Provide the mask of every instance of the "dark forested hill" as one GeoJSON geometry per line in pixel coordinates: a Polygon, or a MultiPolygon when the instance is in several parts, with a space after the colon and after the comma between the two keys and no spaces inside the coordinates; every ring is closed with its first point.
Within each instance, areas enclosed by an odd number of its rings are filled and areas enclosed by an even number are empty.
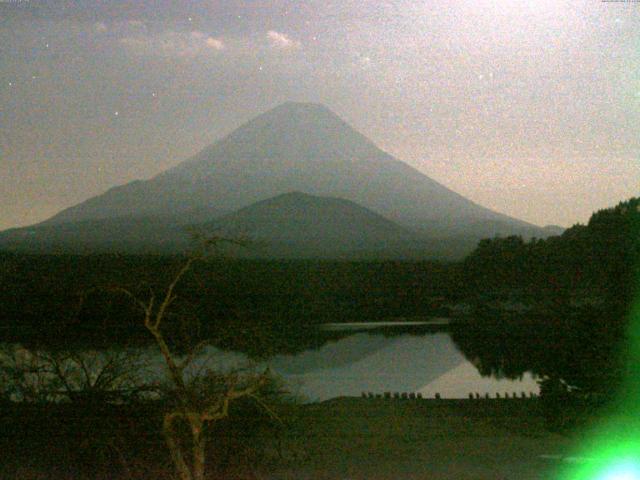
{"type": "Polygon", "coordinates": [[[563,295],[570,291],[583,290],[601,293],[608,296],[608,300],[618,303],[627,303],[634,291],[640,270],[640,198],[633,198],[615,206],[594,213],[586,225],[575,225],[559,236],[527,241],[517,236],[482,240],[476,249],[464,262],[470,288],[476,291],[508,288],[553,291],[563,295]]]}
{"type": "Polygon", "coordinates": [[[542,240],[525,241],[519,237],[484,239],[462,265],[463,281],[467,295],[475,297],[476,305],[469,316],[460,319],[455,328],[454,339],[469,358],[475,359],[482,372],[516,376],[531,370],[544,378],[545,387],[561,391],[565,382],[584,392],[607,396],[613,395],[627,371],[637,371],[637,365],[628,365],[629,354],[638,347],[631,343],[637,335],[632,327],[640,320],[632,308],[640,286],[640,198],[633,198],[617,205],[594,213],[586,225],[577,225],[565,231],[562,235],[542,240]],[[504,301],[505,296],[528,305],[519,313],[496,307],[495,298],[504,301]]]}
{"type": "MultiPolygon", "coordinates": [[[[426,262],[349,262],[345,261],[212,259],[197,264],[177,287],[178,300],[171,307],[174,328],[181,328],[184,320],[190,335],[216,339],[224,347],[264,352],[303,349],[316,339],[315,330],[308,328],[323,322],[387,320],[398,317],[439,315],[443,299],[457,293],[449,290],[457,271],[455,265],[426,262]]],[[[161,294],[186,258],[178,256],[131,255],[36,255],[0,253],[0,341],[34,342],[50,346],[124,344],[150,340],[141,322],[140,312],[127,297],[108,291],[111,286],[125,287],[146,300],[152,291],[161,294]]]]}
{"type": "Polygon", "coordinates": [[[204,232],[221,232],[228,236],[248,237],[256,243],[256,247],[248,246],[249,252],[265,257],[312,257],[329,258],[353,256],[354,252],[366,251],[371,253],[380,252],[400,258],[405,251],[418,250],[423,240],[418,234],[396,224],[380,215],[353,202],[338,198],[314,196],[298,192],[292,192],[259,202],[216,220],[197,227],[204,232]]]}

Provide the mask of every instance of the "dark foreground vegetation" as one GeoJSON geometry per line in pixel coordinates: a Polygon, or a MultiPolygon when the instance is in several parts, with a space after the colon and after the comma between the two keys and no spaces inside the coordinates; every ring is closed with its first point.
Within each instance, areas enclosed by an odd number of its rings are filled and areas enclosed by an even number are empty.
{"type": "MultiPolygon", "coordinates": [[[[210,460],[208,478],[242,480],[306,478],[312,480],[343,478],[389,480],[398,478],[447,480],[491,478],[549,479],[559,462],[545,459],[545,455],[571,455],[572,438],[549,431],[542,407],[538,399],[484,400],[399,400],[346,398],[308,405],[285,404],[276,409],[284,421],[275,421],[253,405],[243,402],[235,406],[230,418],[208,432],[210,460]]],[[[0,476],[9,480],[53,479],[94,480],[173,479],[169,455],[158,427],[162,405],[149,404],[81,408],[70,404],[53,405],[48,410],[22,405],[11,405],[0,417],[4,458],[0,476]]]]}
{"type": "MultiPolygon", "coordinates": [[[[485,374],[516,377],[529,370],[541,378],[541,400],[484,404],[481,416],[475,403],[443,403],[435,410],[432,403],[392,405],[364,400],[316,405],[281,404],[277,395],[270,407],[251,397],[237,400],[226,416],[206,427],[208,474],[213,478],[297,478],[302,471],[310,478],[365,477],[374,471],[363,459],[372,452],[381,463],[380,478],[397,478],[403,468],[421,469],[415,458],[430,468],[430,478],[483,478],[488,470],[473,470],[471,464],[500,442],[512,441],[524,448],[563,447],[547,432],[571,429],[611,397],[628,371],[629,320],[640,271],[640,199],[634,199],[593,215],[588,224],[575,226],[560,236],[542,240],[513,237],[483,240],[472,254],[460,263],[207,260],[194,265],[176,288],[177,296],[165,314],[162,333],[176,352],[184,353],[203,338],[220,347],[240,351],[256,359],[318,347],[340,333],[324,333],[314,327],[323,322],[429,318],[446,315],[456,319],[450,331],[459,348],[485,374]],[[459,451],[446,477],[442,454],[459,451]],[[431,434],[424,436],[415,425],[422,425],[431,434]],[[349,453],[337,455],[337,444],[349,453]],[[322,471],[337,462],[330,474],[322,471]]],[[[154,345],[133,296],[150,306],[151,292],[165,291],[187,257],[94,255],[86,256],[0,255],[0,341],[4,344],[17,343],[59,355],[77,349],[154,345]]],[[[23,397],[18,403],[11,377],[4,374],[1,392],[2,478],[170,478],[173,469],[161,420],[176,397],[160,392],[160,397],[71,395],[23,397]]],[[[522,478],[540,478],[537,461],[522,460],[522,478]]],[[[496,454],[502,463],[514,453],[497,447],[496,454]]],[[[186,403],[197,405],[200,397],[184,397],[186,403]]],[[[89,382],[89,392],[101,391],[89,382]]]]}
{"type": "MultiPolygon", "coordinates": [[[[0,412],[0,447],[2,454],[0,465],[0,479],[67,479],[71,480],[98,479],[175,479],[176,473],[162,430],[163,415],[170,406],[166,401],[130,400],[121,404],[102,402],[67,402],[42,404],[20,403],[3,403],[0,412]]],[[[287,412],[288,407],[273,405],[283,420],[276,420],[251,401],[238,401],[232,406],[229,417],[217,423],[206,431],[207,445],[207,478],[256,478],[255,473],[267,470],[276,465],[285,465],[301,453],[294,449],[282,450],[285,433],[292,437],[299,427],[295,423],[295,417],[287,412]]],[[[182,434],[186,443],[189,435],[185,430],[182,434]]]]}

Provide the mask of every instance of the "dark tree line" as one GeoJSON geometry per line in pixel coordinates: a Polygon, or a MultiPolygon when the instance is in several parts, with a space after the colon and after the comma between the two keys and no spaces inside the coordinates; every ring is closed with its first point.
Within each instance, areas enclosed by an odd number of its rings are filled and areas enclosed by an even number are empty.
{"type": "MultiPolygon", "coordinates": [[[[448,295],[455,266],[425,262],[350,262],[211,259],[194,266],[192,274],[181,283],[178,300],[172,305],[172,313],[181,319],[174,327],[188,330],[189,336],[219,339],[219,346],[248,353],[253,356],[295,352],[323,343],[314,326],[324,322],[386,320],[390,318],[437,314],[441,298],[448,295]]],[[[183,260],[180,256],[106,255],[29,255],[0,253],[0,342],[16,342],[54,347],[71,343],[101,347],[148,342],[148,336],[139,322],[139,313],[127,298],[112,295],[109,286],[121,285],[140,297],[165,288],[183,260]],[[59,333],[52,337],[48,332],[52,329],[59,333]]],[[[173,332],[172,339],[182,338],[181,332],[173,332]]]]}
{"type": "Polygon", "coordinates": [[[578,292],[594,295],[602,295],[610,306],[625,306],[629,304],[636,288],[636,280],[640,272],[640,198],[633,198],[612,208],[602,210],[593,214],[587,225],[574,225],[561,235],[544,240],[534,238],[528,241],[516,236],[482,240],[474,252],[463,261],[465,283],[470,293],[504,289],[513,289],[548,294],[567,299],[567,293],[578,292]]]}
{"type": "Polygon", "coordinates": [[[594,213],[587,225],[577,225],[567,230],[560,236],[526,241],[519,237],[495,238],[481,241],[477,248],[463,263],[463,283],[469,296],[476,299],[476,307],[471,315],[459,321],[454,328],[454,339],[467,356],[479,366],[481,373],[516,377],[529,370],[546,379],[545,391],[558,391],[561,385],[571,385],[581,394],[607,397],[615,393],[628,368],[630,314],[640,279],[640,198],[633,198],[614,207],[594,213]],[[529,310],[515,314],[493,307],[486,299],[495,297],[501,291],[529,303],[529,310]]]}

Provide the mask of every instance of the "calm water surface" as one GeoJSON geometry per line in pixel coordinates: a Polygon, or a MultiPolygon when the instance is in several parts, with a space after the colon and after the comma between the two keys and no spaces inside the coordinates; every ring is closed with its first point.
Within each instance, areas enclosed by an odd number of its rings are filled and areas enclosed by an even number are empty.
{"type": "MultiPolygon", "coordinates": [[[[207,348],[195,360],[188,374],[194,374],[206,368],[225,371],[242,366],[250,365],[254,368],[263,369],[268,366],[283,378],[292,393],[297,394],[308,401],[320,401],[341,396],[359,396],[364,392],[377,394],[390,393],[420,393],[427,398],[432,398],[438,393],[443,398],[467,398],[470,393],[492,396],[517,393],[538,393],[539,389],[535,379],[527,373],[519,380],[488,378],[482,377],[475,366],[460,352],[448,333],[394,333],[395,327],[382,332],[368,325],[352,325],[353,331],[345,331],[345,327],[341,327],[339,336],[325,342],[320,347],[289,355],[281,354],[259,363],[251,362],[247,355],[239,352],[225,351],[212,347],[207,348]]],[[[154,346],[143,350],[135,350],[143,367],[135,367],[140,383],[166,380],[163,360],[154,346]]],[[[95,368],[108,361],[108,352],[84,353],[95,368]]]]}
{"type": "MultiPolygon", "coordinates": [[[[437,392],[443,398],[468,398],[469,393],[492,396],[517,393],[539,393],[539,387],[532,375],[526,374],[519,380],[499,379],[480,376],[476,367],[458,349],[448,333],[407,334],[389,335],[388,328],[384,334],[371,326],[353,325],[353,332],[346,332],[344,337],[326,343],[318,349],[311,349],[292,355],[277,355],[259,364],[258,369],[268,365],[283,378],[293,393],[299,394],[310,401],[320,401],[341,396],[360,396],[363,392],[381,394],[385,392],[420,393],[425,397],[433,398],[437,392]]],[[[224,368],[248,362],[247,356],[236,352],[223,352],[212,347],[203,356],[213,368],[224,368]]]]}
{"type": "Polygon", "coordinates": [[[467,398],[470,392],[491,395],[518,392],[539,392],[538,384],[531,375],[525,374],[521,380],[482,378],[475,366],[461,354],[448,334],[440,333],[418,336],[406,334],[390,337],[372,332],[359,332],[337,341],[328,343],[319,349],[290,356],[277,356],[269,362],[273,369],[282,375],[292,387],[311,400],[323,400],[339,396],[350,396],[359,395],[363,392],[381,393],[386,392],[419,392],[428,397],[433,397],[438,392],[442,398],[467,398]]]}

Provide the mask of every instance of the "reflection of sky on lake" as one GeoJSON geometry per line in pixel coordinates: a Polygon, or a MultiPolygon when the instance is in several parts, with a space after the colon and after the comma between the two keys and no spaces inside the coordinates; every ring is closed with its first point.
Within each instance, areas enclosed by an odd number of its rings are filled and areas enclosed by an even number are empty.
{"type": "MultiPolygon", "coordinates": [[[[258,364],[252,362],[243,353],[222,351],[213,347],[205,348],[184,373],[189,377],[205,371],[226,372],[240,368],[263,370],[267,365],[277,374],[283,378],[291,393],[298,394],[311,401],[319,401],[341,396],[359,396],[363,391],[378,394],[386,392],[420,392],[426,397],[433,397],[437,392],[444,398],[466,398],[470,392],[491,395],[518,392],[538,392],[538,386],[530,376],[525,376],[522,381],[499,380],[480,376],[475,366],[461,354],[448,334],[440,333],[421,335],[402,334],[395,336],[386,336],[374,331],[355,333],[338,340],[328,342],[318,349],[305,351],[294,355],[278,355],[265,362],[258,364]]],[[[138,384],[166,382],[165,364],[159,352],[151,346],[142,350],[133,350],[124,357],[132,365],[138,384]]],[[[116,351],[94,352],[88,351],[83,353],[96,374],[116,355],[116,351]]]]}
{"type": "Polygon", "coordinates": [[[448,334],[441,333],[421,336],[404,335],[392,337],[366,333],[360,333],[325,345],[316,351],[308,351],[297,355],[276,357],[270,362],[271,366],[310,400],[322,400],[339,396],[352,396],[367,392],[379,393],[388,392],[419,392],[428,397],[433,397],[437,391],[444,398],[466,398],[469,392],[488,393],[493,397],[497,391],[502,395],[506,392],[538,392],[538,386],[530,376],[525,376],[522,381],[499,380],[481,377],[474,366],[459,352],[448,334]]]}
{"type": "Polygon", "coordinates": [[[506,392],[511,397],[515,392],[519,397],[523,391],[528,397],[531,392],[539,394],[539,387],[532,375],[527,373],[519,380],[498,379],[491,377],[482,377],[472,363],[465,361],[457,367],[449,371],[424,387],[420,391],[424,396],[431,397],[437,392],[444,398],[467,398],[469,393],[478,393],[483,396],[488,393],[491,397],[495,397],[496,393],[503,397],[506,392]]]}
{"type": "MultiPolygon", "coordinates": [[[[442,398],[467,398],[470,392],[477,392],[483,396],[488,392],[491,396],[527,392],[539,392],[538,385],[530,375],[525,375],[521,381],[481,377],[475,366],[460,353],[448,334],[440,333],[421,335],[409,335],[387,336],[374,332],[360,332],[326,344],[316,350],[309,350],[293,355],[278,355],[263,364],[253,364],[253,368],[262,369],[269,365],[272,370],[284,379],[292,393],[301,395],[310,401],[320,401],[341,396],[360,396],[362,392],[382,393],[387,392],[420,392],[427,398],[439,393],[442,398]]],[[[224,352],[209,346],[194,363],[192,373],[201,369],[223,371],[252,364],[245,355],[235,352],[224,352]]],[[[158,358],[153,360],[155,373],[162,371],[162,360],[158,358]]]]}

